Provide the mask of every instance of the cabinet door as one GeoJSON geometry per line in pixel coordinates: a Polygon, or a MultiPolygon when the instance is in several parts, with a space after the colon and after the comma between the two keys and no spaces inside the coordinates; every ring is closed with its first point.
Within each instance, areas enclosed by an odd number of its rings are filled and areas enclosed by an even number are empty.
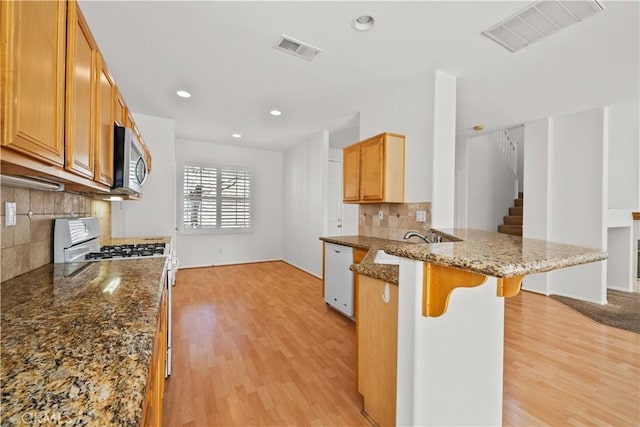
{"type": "Polygon", "coordinates": [[[356,326],[358,365],[358,389],[364,399],[364,410],[380,426],[395,426],[396,414],[397,337],[398,299],[398,287],[363,275],[359,275],[358,297],[358,316],[356,326]],[[388,285],[388,294],[384,289],[388,285]],[[387,294],[387,301],[382,299],[387,294]]]}
{"type": "Polygon", "coordinates": [[[147,166],[147,172],[150,173],[151,171],[151,163],[152,161],[150,152],[139,131],[136,124],[134,122],[133,126],[133,130],[140,144],[140,146],[143,152],[143,156],[145,160],[145,162],[147,166]]]}
{"type": "Polygon", "coordinates": [[[162,295],[155,338],[149,375],[143,409],[143,417],[141,425],[147,427],[154,427],[162,425],[162,421],[164,386],[164,380],[167,345],[167,297],[165,288],[162,295]]]}
{"type": "Polygon", "coordinates": [[[95,136],[93,121],[95,117],[94,97],[97,71],[96,63],[97,49],[86,23],[75,1],[69,1],[68,6],[67,65],[66,122],[65,169],[89,178],[94,178],[95,146],[95,136]]]}
{"type": "Polygon", "coordinates": [[[114,122],[121,126],[125,126],[126,118],[126,105],[117,87],[115,88],[114,103],[114,122]]]}
{"type": "Polygon", "coordinates": [[[0,115],[1,129],[0,134],[1,144],[32,157],[50,164],[63,166],[64,156],[64,119],[66,3],[62,1],[2,1],[0,27],[0,58],[1,66],[0,115]]]}
{"type": "Polygon", "coordinates": [[[100,182],[110,186],[113,184],[113,179],[114,131],[113,127],[114,121],[114,105],[115,87],[102,57],[98,53],[98,70],[97,89],[96,93],[97,101],[96,111],[97,115],[96,126],[96,140],[95,179],[100,182]]]}
{"type": "Polygon", "coordinates": [[[360,199],[363,201],[380,201],[384,200],[384,135],[379,137],[365,141],[360,144],[361,171],[360,180],[360,199]]]}
{"type": "Polygon", "coordinates": [[[343,149],[343,202],[352,201],[356,202],[360,200],[360,146],[356,144],[343,149]]]}

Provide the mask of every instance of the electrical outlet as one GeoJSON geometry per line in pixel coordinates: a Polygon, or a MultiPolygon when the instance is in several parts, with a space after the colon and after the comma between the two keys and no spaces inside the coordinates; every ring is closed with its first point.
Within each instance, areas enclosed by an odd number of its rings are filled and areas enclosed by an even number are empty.
{"type": "Polygon", "coordinates": [[[426,211],[424,210],[419,210],[417,211],[416,212],[416,221],[419,222],[426,222],[426,211]]]}
{"type": "Polygon", "coordinates": [[[5,202],[5,226],[9,227],[10,226],[15,226],[16,224],[16,203],[14,202],[5,202]]]}
{"type": "Polygon", "coordinates": [[[383,220],[384,216],[384,214],[382,210],[379,210],[378,213],[378,218],[379,220],[383,220]]]}

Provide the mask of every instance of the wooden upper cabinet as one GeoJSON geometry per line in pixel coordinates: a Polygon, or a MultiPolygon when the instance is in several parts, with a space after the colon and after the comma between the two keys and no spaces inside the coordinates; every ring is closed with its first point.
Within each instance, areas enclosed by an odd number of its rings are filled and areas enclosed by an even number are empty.
{"type": "Polygon", "coordinates": [[[114,130],[114,108],[116,104],[113,99],[116,97],[116,87],[112,80],[105,63],[100,54],[97,55],[98,65],[98,70],[96,90],[96,111],[97,115],[96,124],[96,139],[95,180],[110,186],[113,184],[114,130]]]}
{"type": "Polygon", "coordinates": [[[126,122],[126,117],[127,109],[123,99],[117,87],[115,88],[114,103],[114,122],[120,126],[125,126],[126,122]]]}
{"type": "MultiPolygon", "coordinates": [[[[67,188],[79,191],[91,191],[108,192],[113,182],[113,123],[134,128],[135,124],[109,73],[105,62],[76,1],[3,1],[0,10],[0,147],[3,169],[18,175],[38,175],[66,183],[67,188]]],[[[151,156],[147,147],[143,145],[149,171],[151,164],[151,156]]]]}
{"type": "Polygon", "coordinates": [[[360,182],[360,148],[358,144],[354,144],[343,149],[343,201],[354,201],[356,202],[360,200],[360,194],[359,190],[360,182]]]}
{"type": "Polygon", "coordinates": [[[0,74],[0,122],[1,126],[0,136],[2,145],[49,164],[62,166],[64,159],[64,134],[65,54],[66,20],[67,4],[61,1],[3,1],[0,10],[0,74]]]}
{"type": "Polygon", "coordinates": [[[360,165],[361,169],[360,186],[360,198],[364,201],[380,201],[384,199],[384,190],[385,178],[383,169],[384,165],[385,149],[384,138],[383,134],[365,141],[360,144],[360,165]]]}
{"type": "Polygon", "coordinates": [[[97,59],[98,53],[96,44],[82,15],[75,1],[69,1],[68,6],[67,49],[67,56],[65,150],[65,169],[89,178],[93,178],[95,167],[95,142],[96,134],[94,121],[96,117],[95,89],[97,82],[97,59]]]}
{"type": "Polygon", "coordinates": [[[397,134],[383,133],[347,147],[343,150],[343,201],[355,203],[400,203],[404,201],[405,164],[405,137],[397,134]]]}

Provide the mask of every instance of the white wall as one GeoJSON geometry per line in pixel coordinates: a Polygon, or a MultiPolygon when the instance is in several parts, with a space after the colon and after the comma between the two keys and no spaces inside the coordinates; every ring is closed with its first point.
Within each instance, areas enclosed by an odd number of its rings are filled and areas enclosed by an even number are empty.
{"type": "Polygon", "coordinates": [[[134,114],[134,119],[151,153],[152,159],[152,171],[149,175],[143,189],[143,196],[141,200],[116,202],[112,202],[112,237],[157,236],[173,236],[175,232],[175,132],[174,121],[170,119],[134,114]]]}
{"type": "Polygon", "coordinates": [[[633,262],[637,252],[633,252],[634,245],[632,221],[629,219],[629,227],[610,227],[607,231],[607,251],[608,255],[607,264],[607,288],[628,292],[633,292],[637,265],[633,262]]]}
{"type": "Polygon", "coordinates": [[[455,168],[456,114],[456,77],[436,69],[435,78],[435,84],[433,130],[433,153],[431,157],[431,165],[433,178],[432,183],[431,212],[431,227],[436,228],[450,228],[454,226],[455,210],[455,178],[454,174],[455,168]]]}
{"type": "Polygon", "coordinates": [[[633,211],[640,211],[640,146],[639,113],[638,104],[609,107],[609,186],[608,209],[623,209],[633,211]]]}
{"type": "Polygon", "coordinates": [[[432,202],[432,225],[440,227],[452,227],[454,222],[454,197],[455,119],[456,77],[438,70],[427,72],[372,88],[368,88],[362,92],[360,108],[360,140],[385,132],[391,132],[406,135],[405,152],[405,202],[432,202]],[[434,195],[434,188],[438,189],[434,195]]]}
{"type": "MultiPolygon", "coordinates": [[[[281,152],[254,149],[234,146],[183,140],[177,140],[175,152],[176,162],[182,161],[216,165],[236,166],[253,169],[254,197],[254,206],[253,215],[254,225],[252,233],[216,234],[202,234],[194,235],[177,233],[180,267],[193,267],[276,260],[282,259],[282,208],[283,156],[281,152]]],[[[176,173],[180,177],[180,170],[176,173]]]]}
{"type": "Polygon", "coordinates": [[[497,226],[503,223],[503,216],[508,215],[508,208],[513,206],[514,192],[514,182],[515,178],[512,171],[496,148],[491,135],[486,134],[467,139],[467,156],[468,160],[467,179],[467,227],[495,232],[497,232],[497,226]]]}
{"type": "MultiPolygon", "coordinates": [[[[608,108],[600,108],[537,121],[525,124],[526,146],[524,164],[524,190],[526,199],[524,214],[524,236],[603,250],[607,248],[606,210],[608,171],[608,108]]],[[[526,278],[524,282],[525,289],[551,294],[561,295],[602,304],[606,303],[606,262],[598,262],[557,270],[526,278]]]]}
{"type": "Polygon", "coordinates": [[[350,127],[342,128],[329,131],[329,145],[331,148],[340,149],[340,150],[346,146],[353,144],[359,141],[359,126],[352,126],[350,127]]]}
{"type": "MultiPolygon", "coordinates": [[[[553,154],[549,170],[552,184],[549,193],[549,240],[604,250],[607,248],[606,222],[606,211],[608,171],[607,151],[608,137],[608,108],[600,108],[554,118],[553,154]]],[[[551,293],[570,297],[574,297],[602,304],[606,303],[606,263],[598,262],[549,272],[549,288],[551,293]]]]}
{"type": "Polygon", "coordinates": [[[455,150],[455,227],[464,228],[468,228],[468,165],[469,161],[468,156],[468,137],[462,134],[456,135],[455,150]]]}
{"type": "Polygon", "coordinates": [[[322,276],[322,243],[319,239],[323,234],[323,223],[326,211],[325,198],[327,182],[328,160],[328,132],[322,131],[314,134],[307,140],[303,141],[284,153],[283,168],[283,202],[280,207],[283,213],[283,259],[287,262],[318,277],[322,276]]]}
{"type": "Polygon", "coordinates": [[[406,135],[405,150],[405,202],[412,202],[431,201],[433,179],[432,168],[435,83],[436,73],[432,71],[363,90],[360,105],[360,140],[385,132],[391,132],[406,135]]]}
{"type": "MultiPolygon", "coordinates": [[[[550,190],[550,180],[549,171],[552,153],[553,125],[553,119],[547,118],[524,124],[524,138],[527,142],[524,148],[524,172],[523,177],[525,198],[523,222],[523,237],[544,240],[548,240],[549,205],[548,200],[548,194],[550,190]]],[[[526,276],[523,282],[523,289],[549,295],[547,279],[547,273],[526,276]]]]}

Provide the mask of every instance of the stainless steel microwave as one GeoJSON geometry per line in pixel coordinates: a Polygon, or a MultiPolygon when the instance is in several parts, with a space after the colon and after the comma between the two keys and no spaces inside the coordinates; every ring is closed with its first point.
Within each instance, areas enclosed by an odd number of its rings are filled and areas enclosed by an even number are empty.
{"type": "Polygon", "coordinates": [[[112,189],[112,193],[121,194],[141,194],[143,185],[147,176],[147,167],[142,150],[135,134],[128,128],[114,125],[114,181],[112,189]]]}

